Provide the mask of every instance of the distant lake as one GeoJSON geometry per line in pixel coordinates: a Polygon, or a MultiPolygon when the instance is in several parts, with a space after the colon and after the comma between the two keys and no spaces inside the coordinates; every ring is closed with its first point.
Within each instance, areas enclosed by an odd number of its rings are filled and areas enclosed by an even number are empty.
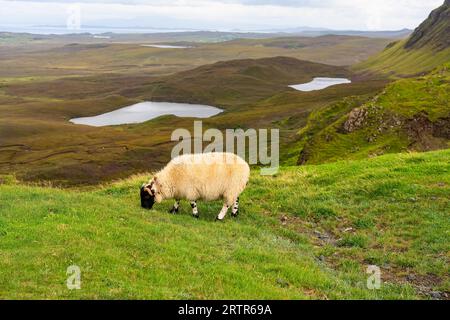
{"type": "Polygon", "coordinates": [[[325,89],[331,86],[342,84],[348,84],[352,82],[348,79],[344,78],[328,78],[316,77],[318,78],[314,78],[311,82],[303,84],[294,85],[288,86],[290,87],[297,90],[306,92],[325,89]]]}
{"type": "Polygon", "coordinates": [[[181,49],[194,48],[190,46],[184,46],[166,45],[153,45],[149,44],[149,45],[144,44],[140,46],[147,47],[157,48],[168,49],[181,49]]]}
{"type": "Polygon", "coordinates": [[[93,35],[92,37],[96,39],[111,39],[111,36],[107,36],[93,35]]]}
{"type": "Polygon", "coordinates": [[[209,118],[222,112],[223,110],[212,106],[192,104],[159,102],[143,102],[131,106],[122,108],[114,111],[102,114],[97,116],[71,119],[70,122],[76,124],[93,126],[98,127],[116,125],[142,123],[164,115],[174,115],[178,117],[209,118]]]}

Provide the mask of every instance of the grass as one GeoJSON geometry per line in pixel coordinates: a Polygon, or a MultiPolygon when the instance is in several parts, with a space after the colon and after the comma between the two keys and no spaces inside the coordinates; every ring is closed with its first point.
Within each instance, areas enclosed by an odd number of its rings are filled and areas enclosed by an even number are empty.
{"type": "Polygon", "coordinates": [[[242,197],[241,215],[236,221],[229,218],[223,223],[215,223],[214,218],[221,207],[220,203],[200,203],[201,220],[191,219],[188,205],[184,202],[181,214],[174,216],[165,213],[172,203],[159,204],[153,212],[139,208],[138,188],[148,175],[137,176],[109,185],[79,189],[61,189],[20,184],[13,177],[3,177],[0,191],[0,298],[59,299],[327,299],[426,299],[431,291],[450,292],[448,232],[449,228],[450,154],[449,150],[423,154],[391,155],[364,161],[341,162],[319,166],[283,167],[276,177],[262,177],[253,171],[251,183],[242,197]],[[366,267],[372,263],[382,267],[382,289],[373,291],[366,288],[366,267]],[[69,291],[66,287],[66,268],[77,264],[82,270],[82,290],[69,291]]]}
{"type": "Polygon", "coordinates": [[[376,103],[387,109],[395,112],[403,116],[411,119],[417,114],[425,112],[431,121],[436,121],[440,118],[446,118],[450,113],[450,62],[439,67],[431,73],[422,77],[399,80],[387,86],[384,92],[379,98],[376,103]]]}

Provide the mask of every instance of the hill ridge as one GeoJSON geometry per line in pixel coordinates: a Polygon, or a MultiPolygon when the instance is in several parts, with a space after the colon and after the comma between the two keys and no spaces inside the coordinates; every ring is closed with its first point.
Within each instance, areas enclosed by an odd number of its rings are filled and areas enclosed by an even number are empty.
{"type": "Polygon", "coordinates": [[[278,56],[255,59],[240,59],[225,61],[221,61],[174,74],[157,80],[147,86],[136,88],[145,99],[150,99],[154,101],[171,99],[171,101],[210,104],[216,104],[226,109],[238,105],[245,106],[270,97],[284,91],[288,91],[288,85],[310,82],[314,77],[321,76],[351,77],[351,72],[344,67],[336,66],[296,59],[291,57],[278,56]]]}
{"type": "Polygon", "coordinates": [[[427,73],[445,63],[450,61],[450,1],[446,0],[443,5],[431,12],[429,16],[413,33],[409,38],[389,44],[383,51],[367,60],[352,67],[353,71],[363,74],[388,76],[392,78],[407,77],[411,77],[427,73]]]}

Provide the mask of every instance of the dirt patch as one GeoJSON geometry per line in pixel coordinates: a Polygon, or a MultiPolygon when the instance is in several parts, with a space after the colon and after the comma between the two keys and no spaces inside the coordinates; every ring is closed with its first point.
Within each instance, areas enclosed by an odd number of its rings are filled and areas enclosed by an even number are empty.
{"type": "Polygon", "coordinates": [[[436,275],[432,274],[427,274],[423,275],[414,273],[409,270],[391,266],[386,266],[388,267],[382,268],[383,280],[384,282],[388,282],[400,284],[409,284],[413,286],[419,295],[421,295],[430,299],[441,300],[450,300],[450,292],[443,292],[432,289],[441,285],[443,280],[436,275]]]}
{"type": "Polygon", "coordinates": [[[412,142],[409,148],[420,151],[429,151],[441,149],[446,147],[446,142],[442,139],[450,139],[450,118],[441,118],[434,122],[430,121],[426,112],[418,113],[413,119],[405,121],[404,129],[405,128],[409,138],[412,142]]]}

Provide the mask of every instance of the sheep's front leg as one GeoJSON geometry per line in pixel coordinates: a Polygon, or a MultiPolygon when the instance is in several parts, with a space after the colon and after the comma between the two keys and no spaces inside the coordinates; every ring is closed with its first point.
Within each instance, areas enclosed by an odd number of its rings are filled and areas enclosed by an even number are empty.
{"type": "Polygon", "coordinates": [[[176,201],[173,207],[169,212],[169,213],[173,214],[177,214],[179,211],[180,204],[180,200],[176,200],[176,201]]]}
{"type": "Polygon", "coordinates": [[[193,217],[198,218],[199,218],[199,214],[198,210],[197,203],[196,201],[192,201],[191,204],[191,208],[192,206],[193,214],[192,212],[193,217]]]}
{"type": "Polygon", "coordinates": [[[216,219],[218,221],[223,221],[228,211],[229,207],[226,203],[223,207],[216,219]]]}
{"type": "Polygon", "coordinates": [[[233,206],[232,211],[232,215],[233,217],[237,217],[239,213],[239,197],[238,197],[233,206]]]}

